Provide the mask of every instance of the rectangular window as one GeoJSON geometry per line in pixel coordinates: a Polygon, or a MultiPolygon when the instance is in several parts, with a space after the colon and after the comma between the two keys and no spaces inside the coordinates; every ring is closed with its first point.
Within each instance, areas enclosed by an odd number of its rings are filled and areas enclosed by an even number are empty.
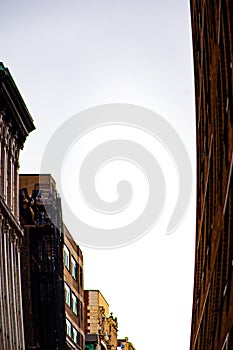
{"type": "Polygon", "coordinates": [[[68,306],[72,305],[71,304],[71,293],[70,288],[65,282],[65,301],[68,306]]]}
{"type": "Polygon", "coordinates": [[[69,337],[72,337],[72,328],[71,323],[67,318],[66,321],[66,332],[69,337]]]}
{"type": "Polygon", "coordinates": [[[80,318],[82,322],[83,319],[83,309],[82,302],[79,302],[79,306],[80,318]]]}
{"type": "Polygon", "coordinates": [[[83,289],[83,271],[81,265],[80,268],[80,288],[83,289]]]}
{"type": "Polygon", "coordinates": [[[70,269],[70,252],[66,245],[64,245],[64,264],[69,271],[70,269]]]}
{"type": "Polygon", "coordinates": [[[78,300],[75,294],[73,292],[72,295],[72,309],[75,315],[78,315],[78,300]]]}
{"type": "Polygon", "coordinates": [[[73,340],[77,345],[78,343],[78,332],[73,326],[73,340]]]}
{"type": "Polygon", "coordinates": [[[77,277],[77,265],[76,261],[72,255],[71,260],[71,272],[72,276],[76,281],[77,277]]]}

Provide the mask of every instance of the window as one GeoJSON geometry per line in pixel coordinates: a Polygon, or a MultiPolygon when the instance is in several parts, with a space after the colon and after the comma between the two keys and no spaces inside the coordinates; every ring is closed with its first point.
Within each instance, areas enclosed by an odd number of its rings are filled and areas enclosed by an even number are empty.
{"type": "Polygon", "coordinates": [[[83,273],[81,265],[80,267],[80,287],[82,290],[83,286],[83,273]]]}
{"type": "Polygon", "coordinates": [[[72,255],[71,260],[71,272],[72,276],[76,281],[77,277],[77,265],[76,261],[72,255]]]}
{"type": "Polygon", "coordinates": [[[79,302],[79,306],[80,312],[79,310],[80,314],[80,318],[82,322],[83,319],[83,309],[82,302],[79,302]]]}
{"type": "Polygon", "coordinates": [[[70,252],[66,245],[64,245],[64,264],[69,271],[70,269],[70,252]]]}
{"type": "Polygon", "coordinates": [[[68,336],[72,337],[72,330],[71,323],[67,318],[66,321],[66,332],[68,336]]]}
{"type": "Polygon", "coordinates": [[[65,282],[65,301],[68,306],[72,305],[71,304],[71,300],[70,296],[71,296],[70,288],[65,282]]]}
{"type": "Polygon", "coordinates": [[[75,315],[79,314],[78,313],[78,300],[75,294],[73,292],[72,294],[72,309],[75,315]]]}
{"type": "Polygon", "coordinates": [[[73,340],[77,345],[78,343],[78,334],[77,330],[73,327],[73,340]]]}
{"type": "Polygon", "coordinates": [[[85,345],[85,350],[95,350],[95,345],[93,344],[87,344],[89,345],[85,345]]]}

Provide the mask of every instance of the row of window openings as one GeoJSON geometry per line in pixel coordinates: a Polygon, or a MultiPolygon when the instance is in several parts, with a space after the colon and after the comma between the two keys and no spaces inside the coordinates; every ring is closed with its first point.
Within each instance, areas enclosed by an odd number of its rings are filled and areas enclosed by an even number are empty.
{"type": "Polygon", "coordinates": [[[70,271],[72,276],[76,281],[77,279],[77,263],[73,256],[72,255],[70,260],[70,253],[70,252],[66,245],[64,245],[64,264],[66,268],[70,271]],[[71,272],[70,270],[70,262],[71,260],[71,272]]]}
{"type": "Polygon", "coordinates": [[[67,318],[66,320],[66,332],[69,337],[74,341],[74,343],[78,344],[78,332],[77,330],[71,323],[67,318]]]}
{"type": "Polygon", "coordinates": [[[76,295],[72,292],[71,291],[70,287],[65,283],[65,301],[68,306],[72,308],[72,310],[77,317],[78,314],[78,299],[76,295]],[[72,299],[72,304],[71,302],[72,299]]]}

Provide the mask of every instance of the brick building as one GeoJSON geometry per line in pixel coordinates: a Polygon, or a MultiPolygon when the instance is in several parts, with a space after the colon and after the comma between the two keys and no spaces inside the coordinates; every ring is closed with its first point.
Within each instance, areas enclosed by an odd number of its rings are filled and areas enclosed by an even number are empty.
{"type": "Polygon", "coordinates": [[[68,230],[64,224],[64,279],[65,299],[66,329],[66,337],[67,349],[74,350],[83,350],[85,346],[84,321],[84,300],[83,277],[83,257],[82,252],[78,245],[76,244],[68,230]]]}
{"type": "Polygon", "coordinates": [[[21,240],[23,236],[23,230],[19,223],[18,212],[18,182],[19,152],[23,148],[25,140],[28,135],[34,128],[33,121],[8,69],[0,62],[0,350],[24,350],[24,339],[22,309],[21,290],[20,258],[21,240]]]}
{"type": "Polygon", "coordinates": [[[39,175],[20,175],[20,195],[19,199],[20,209],[20,220],[25,232],[22,242],[21,267],[22,271],[22,292],[25,338],[25,344],[26,350],[32,349],[49,350],[64,350],[66,342],[65,323],[64,279],[63,274],[63,229],[61,207],[61,201],[57,194],[55,180],[49,175],[45,175],[39,179],[39,175]]]}
{"type": "Polygon", "coordinates": [[[116,350],[117,346],[117,335],[118,327],[117,318],[113,317],[112,313],[109,313],[109,306],[107,302],[99,290],[84,290],[85,314],[85,335],[86,333],[85,342],[85,349],[88,350],[116,350]]]}
{"type": "Polygon", "coordinates": [[[233,210],[233,187],[232,180],[233,144],[233,100],[232,96],[233,78],[232,72],[233,56],[233,2],[229,0],[206,1],[196,0],[191,0],[191,13],[194,57],[195,90],[196,104],[197,154],[197,212],[196,235],[195,271],[194,282],[193,307],[190,350],[228,350],[233,349],[233,210]]]}

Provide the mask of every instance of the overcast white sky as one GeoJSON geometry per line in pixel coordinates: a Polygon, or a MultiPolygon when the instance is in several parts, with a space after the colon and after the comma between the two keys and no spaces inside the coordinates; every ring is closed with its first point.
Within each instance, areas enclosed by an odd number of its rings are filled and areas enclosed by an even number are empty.
{"type": "MultiPolygon", "coordinates": [[[[1,59],[9,69],[33,117],[36,129],[27,140],[21,156],[21,173],[38,173],[40,169],[40,162],[47,143],[54,131],[71,116],[86,108],[103,103],[120,102],[136,104],[149,108],[163,116],[176,130],[184,142],[191,158],[195,175],[195,123],[191,33],[189,9],[189,1],[181,0],[125,0],[113,1],[101,0],[97,1],[63,0],[50,1],[2,0],[0,16],[1,30],[1,59]]],[[[106,251],[83,248],[85,267],[85,288],[100,289],[110,305],[111,310],[119,319],[119,337],[128,336],[138,350],[152,349],[167,350],[188,350],[189,346],[192,300],[193,266],[195,231],[195,188],[189,212],[180,227],[170,236],[164,235],[168,216],[164,215],[156,227],[139,241],[124,248],[106,251]]],[[[172,174],[169,181],[173,183],[172,174]]]]}

